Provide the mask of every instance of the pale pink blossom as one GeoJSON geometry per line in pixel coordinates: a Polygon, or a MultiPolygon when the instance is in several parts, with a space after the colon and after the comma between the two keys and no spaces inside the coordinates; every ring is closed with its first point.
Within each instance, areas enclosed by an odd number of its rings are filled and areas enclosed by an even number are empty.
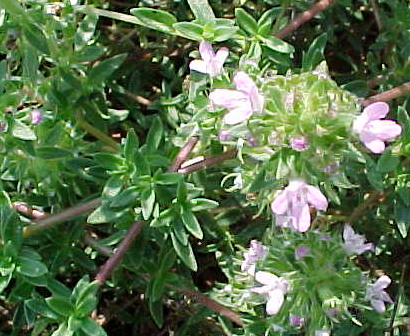
{"type": "Polygon", "coordinates": [[[296,326],[299,327],[303,325],[305,321],[305,318],[301,317],[297,315],[290,315],[289,320],[289,321],[292,326],[296,326]]]}
{"type": "Polygon", "coordinates": [[[385,302],[392,304],[393,302],[388,293],[383,290],[388,287],[392,280],[387,276],[383,275],[373,284],[368,286],[366,290],[366,300],[370,301],[372,306],[377,312],[381,313],[385,312],[386,307],[385,306],[385,302]]]}
{"type": "Polygon", "coordinates": [[[387,115],[389,108],[389,104],[382,102],[375,102],[366,107],[361,115],[356,118],[353,124],[353,132],[359,134],[359,138],[370,151],[378,154],[384,151],[385,147],[384,141],[394,140],[402,131],[402,127],[392,120],[380,120],[387,115]]]}
{"type": "Polygon", "coordinates": [[[264,271],[258,271],[255,275],[255,280],[263,285],[262,287],[256,287],[251,289],[251,291],[260,294],[265,295],[267,298],[266,311],[268,315],[275,315],[280,309],[284,301],[284,296],[288,290],[289,284],[283,277],[279,277],[271,273],[264,271]]]}
{"type": "Polygon", "coordinates": [[[297,136],[299,137],[292,137],[290,140],[290,142],[291,148],[295,150],[300,152],[306,150],[308,147],[308,142],[306,138],[302,136],[297,136]]]}
{"type": "Polygon", "coordinates": [[[262,95],[260,95],[257,87],[253,80],[243,71],[238,71],[234,77],[233,81],[237,90],[225,89],[216,89],[211,92],[209,97],[212,103],[213,104],[227,109],[228,113],[223,118],[224,123],[231,125],[243,122],[250,118],[254,112],[259,112],[262,110],[264,99],[262,95]]]}
{"type": "Polygon", "coordinates": [[[330,331],[326,330],[316,330],[315,332],[315,336],[330,336],[330,331]]]}
{"type": "Polygon", "coordinates": [[[201,56],[202,60],[194,60],[190,62],[189,67],[192,70],[208,74],[212,77],[216,76],[222,73],[223,65],[229,54],[229,51],[226,47],[220,48],[215,54],[210,43],[205,41],[202,41],[199,46],[199,52],[201,56]]]}
{"type": "Polygon", "coordinates": [[[259,260],[263,259],[265,257],[266,253],[266,247],[256,240],[252,240],[250,243],[250,246],[248,251],[244,253],[244,260],[241,265],[241,271],[246,272],[251,275],[255,275],[255,263],[259,260]]]}
{"type": "Polygon", "coordinates": [[[369,250],[372,251],[374,250],[374,245],[371,243],[366,243],[365,245],[365,237],[354,232],[354,231],[350,225],[346,224],[344,227],[343,234],[343,239],[344,241],[343,248],[348,255],[351,255],[355,254],[359,255],[369,250]]]}
{"type": "Polygon", "coordinates": [[[304,257],[309,254],[310,250],[310,248],[306,246],[302,245],[300,246],[298,246],[295,250],[295,259],[298,260],[302,259],[304,257]]]}
{"type": "Polygon", "coordinates": [[[271,204],[271,210],[276,216],[276,225],[283,227],[289,227],[294,230],[300,232],[306,232],[310,226],[311,220],[309,206],[313,206],[318,210],[326,210],[328,203],[326,198],[318,188],[307,184],[300,180],[291,180],[288,186],[278,194],[271,204]]]}
{"type": "Polygon", "coordinates": [[[31,124],[33,125],[37,125],[41,123],[43,119],[43,116],[40,110],[37,109],[33,109],[30,113],[31,120],[31,124]]]}

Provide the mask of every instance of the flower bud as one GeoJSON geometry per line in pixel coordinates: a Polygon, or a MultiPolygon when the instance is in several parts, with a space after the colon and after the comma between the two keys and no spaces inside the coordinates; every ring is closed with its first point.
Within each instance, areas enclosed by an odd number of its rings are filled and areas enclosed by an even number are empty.
{"type": "Polygon", "coordinates": [[[36,109],[35,109],[30,112],[31,119],[31,124],[33,125],[37,125],[41,123],[43,119],[43,116],[40,110],[36,109]]]}
{"type": "Polygon", "coordinates": [[[293,137],[290,139],[290,143],[292,148],[293,149],[300,152],[306,150],[308,146],[308,142],[305,137],[301,136],[297,137],[293,137]]]}

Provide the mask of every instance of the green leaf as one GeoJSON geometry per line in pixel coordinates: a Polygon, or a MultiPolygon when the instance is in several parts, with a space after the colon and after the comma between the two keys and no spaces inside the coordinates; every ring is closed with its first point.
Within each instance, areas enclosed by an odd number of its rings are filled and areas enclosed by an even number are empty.
{"type": "Polygon", "coordinates": [[[152,213],[155,203],[155,192],[153,189],[149,188],[143,191],[141,195],[141,200],[142,212],[144,220],[148,220],[152,213]]]}
{"type": "Polygon", "coordinates": [[[29,127],[18,120],[15,120],[13,126],[12,134],[17,138],[24,140],[36,140],[37,138],[33,130],[29,127]]]}
{"type": "Polygon", "coordinates": [[[120,170],[124,165],[124,160],[121,158],[115,155],[107,153],[97,153],[93,155],[95,161],[104,168],[110,170],[120,170]]]}
{"type": "Polygon", "coordinates": [[[128,209],[119,210],[117,209],[110,209],[110,205],[109,202],[105,202],[90,214],[87,219],[87,222],[91,224],[100,224],[110,222],[115,220],[119,218],[125,214],[128,210],[128,209]]]}
{"type": "Polygon", "coordinates": [[[185,38],[197,41],[199,41],[203,40],[202,33],[203,35],[203,30],[202,26],[196,23],[192,22],[178,22],[173,25],[178,35],[179,35],[185,38]]]}
{"type": "Polygon", "coordinates": [[[410,118],[406,110],[403,106],[400,106],[399,105],[397,114],[398,120],[403,129],[401,136],[404,140],[406,143],[410,142],[410,118]]]}
{"type": "Polygon", "coordinates": [[[43,54],[49,55],[50,51],[47,43],[47,39],[42,30],[36,25],[32,23],[29,23],[25,22],[23,26],[23,29],[24,35],[28,42],[39,51],[43,54]]]}
{"type": "Polygon", "coordinates": [[[89,14],[82,18],[75,35],[74,37],[74,41],[76,48],[80,49],[79,48],[87,45],[88,42],[93,38],[99,17],[93,13],[89,13],[89,14]]]}
{"type": "Polygon", "coordinates": [[[327,41],[327,33],[323,33],[320,35],[313,41],[308,50],[307,53],[303,53],[302,65],[302,69],[305,71],[310,71],[314,69],[323,59],[324,61],[324,51],[327,41]]]}
{"type": "Polygon", "coordinates": [[[72,336],[74,333],[74,331],[69,330],[66,322],[64,322],[64,323],[60,325],[58,329],[54,332],[53,333],[51,336],[72,336]]]}
{"type": "Polygon", "coordinates": [[[176,18],[171,14],[165,11],[149,8],[134,8],[130,10],[131,14],[135,16],[147,27],[151,29],[157,30],[165,33],[174,34],[173,24],[177,22],[176,18]]]}
{"type": "Polygon", "coordinates": [[[138,149],[135,153],[135,165],[138,177],[139,176],[150,176],[151,174],[151,170],[149,165],[144,155],[143,156],[139,150],[138,149]]]}
{"type": "Polygon", "coordinates": [[[261,38],[265,45],[272,50],[280,53],[289,54],[293,53],[295,50],[293,46],[277,38],[272,36],[273,37],[265,38],[261,38]]]}
{"type": "Polygon", "coordinates": [[[182,177],[182,175],[178,173],[162,173],[160,174],[155,176],[154,179],[155,183],[163,185],[170,185],[177,184],[181,181],[182,177]]]}
{"type": "Polygon", "coordinates": [[[205,210],[215,208],[217,207],[219,203],[215,201],[209,199],[201,198],[195,198],[190,201],[192,208],[191,206],[191,211],[193,211],[193,212],[205,210]]]}
{"type": "Polygon", "coordinates": [[[21,249],[22,243],[22,224],[20,220],[15,211],[14,211],[7,205],[5,205],[0,208],[0,236],[3,241],[4,247],[2,253],[6,256],[11,256],[15,257],[18,256],[21,249]]]}
{"type": "Polygon", "coordinates": [[[155,302],[150,299],[149,300],[149,308],[151,315],[153,318],[158,327],[162,327],[163,323],[163,305],[161,300],[155,302]]]}
{"type": "Polygon", "coordinates": [[[189,242],[186,246],[182,245],[176,237],[174,233],[174,232],[171,231],[171,237],[174,248],[177,253],[177,254],[186,265],[192,270],[196,272],[197,270],[197,264],[195,258],[195,256],[192,250],[192,248],[189,242]]]}
{"type": "Polygon", "coordinates": [[[21,15],[25,14],[24,8],[21,6],[18,0],[2,0],[0,3],[0,7],[4,8],[7,11],[11,14],[16,15],[21,15]]]}
{"type": "Polygon", "coordinates": [[[76,315],[80,317],[85,317],[87,316],[97,307],[98,301],[96,294],[90,294],[82,298],[81,302],[80,302],[76,305],[75,312],[76,310],[76,315]]]}
{"type": "Polygon", "coordinates": [[[125,60],[127,56],[126,54],[119,54],[103,61],[99,63],[90,70],[88,74],[88,80],[91,85],[97,85],[101,84],[104,80],[108,79],[121,65],[125,60]]]}
{"type": "Polygon", "coordinates": [[[224,26],[219,26],[214,29],[214,35],[212,40],[216,42],[221,42],[229,39],[233,37],[237,32],[239,28],[238,27],[224,26]]]}
{"type": "Polygon", "coordinates": [[[25,304],[32,310],[38,314],[44,317],[46,317],[52,319],[57,319],[61,317],[62,316],[58,314],[47,305],[45,300],[41,299],[33,299],[25,301],[25,304]]]}
{"type": "Polygon", "coordinates": [[[201,24],[214,23],[215,17],[214,13],[212,9],[207,0],[188,0],[188,3],[195,17],[197,22],[201,24]]]}
{"type": "Polygon", "coordinates": [[[118,175],[112,175],[108,180],[104,186],[102,194],[103,199],[110,199],[118,195],[120,192],[122,188],[123,184],[122,180],[122,176],[118,175]]]}
{"type": "Polygon", "coordinates": [[[164,291],[165,285],[165,278],[164,274],[160,271],[158,273],[152,281],[153,283],[151,287],[150,299],[154,302],[160,300],[164,291]]]}
{"type": "Polygon", "coordinates": [[[183,179],[181,179],[178,185],[177,192],[177,198],[179,203],[181,204],[185,202],[188,194],[185,182],[183,179]]]}
{"type": "Polygon", "coordinates": [[[251,36],[255,36],[257,34],[258,30],[258,25],[254,18],[243,9],[241,8],[236,8],[235,11],[235,17],[239,26],[251,36]]]}
{"type": "Polygon", "coordinates": [[[397,199],[395,200],[394,201],[394,217],[396,221],[398,230],[403,238],[406,238],[408,233],[410,215],[410,211],[409,207],[401,202],[401,201],[397,199]]]}
{"type": "Polygon", "coordinates": [[[133,128],[128,133],[125,141],[124,148],[124,156],[127,162],[132,163],[135,161],[135,153],[138,149],[139,147],[139,143],[138,138],[133,128]]]}
{"type": "Polygon", "coordinates": [[[73,305],[67,300],[61,297],[50,297],[45,299],[46,302],[49,307],[54,311],[59,314],[67,317],[69,316],[73,313],[74,309],[73,305]]]}
{"type": "Polygon", "coordinates": [[[149,152],[153,153],[154,152],[158,149],[160,143],[163,135],[163,125],[161,120],[159,117],[155,117],[146,139],[146,144],[149,152]]]}
{"type": "Polygon", "coordinates": [[[123,191],[113,198],[110,202],[110,207],[122,207],[127,206],[131,204],[135,204],[138,196],[139,196],[140,192],[139,192],[137,187],[132,186],[123,191]]]}
{"type": "Polygon", "coordinates": [[[185,227],[181,219],[177,217],[174,219],[173,226],[173,231],[176,237],[182,245],[187,246],[188,242],[188,238],[189,236],[186,232],[185,227]]]}
{"type": "Polygon", "coordinates": [[[392,155],[392,151],[390,149],[386,149],[382,154],[379,159],[377,163],[377,170],[381,173],[386,173],[394,170],[398,166],[400,162],[396,155],[392,155]]]}
{"type": "Polygon", "coordinates": [[[48,271],[47,267],[42,263],[36,260],[24,257],[19,257],[17,263],[18,264],[17,271],[22,274],[29,277],[38,277],[47,273],[48,271]]]}
{"type": "Polygon", "coordinates": [[[366,174],[367,178],[370,183],[375,189],[379,191],[383,191],[383,180],[384,180],[381,174],[378,170],[376,165],[368,159],[366,162],[366,174]]]}
{"type": "Polygon", "coordinates": [[[102,327],[95,323],[95,321],[90,318],[86,318],[85,320],[84,318],[80,328],[86,335],[99,336],[107,336],[106,332],[105,331],[102,327]]]}
{"type": "Polygon", "coordinates": [[[57,147],[53,147],[43,146],[44,147],[40,147],[36,148],[36,155],[41,158],[44,159],[58,159],[66,157],[71,157],[72,155],[71,151],[63,149],[57,147]]]}

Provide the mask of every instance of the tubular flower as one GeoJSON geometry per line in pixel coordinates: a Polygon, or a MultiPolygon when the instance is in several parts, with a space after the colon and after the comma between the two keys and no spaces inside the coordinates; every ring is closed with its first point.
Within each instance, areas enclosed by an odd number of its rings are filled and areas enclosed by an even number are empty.
{"type": "Polygon", "coordinates": [[[212,103],[218,106],[225,108],[229,111],[223,118],[224,123],[231,125],[243,122],[250,118],[253,112],[260,112],[263,106],[264,100],[263,96],[259,94],[258,88],[250,77],[244,71],[238,71],[234,77],[233,81],[237,90],[225,89],[216,89],[210,93],[209,97],[212,103]]]}
{"type": "Polygon", "coordinates": [[[401,126],[391,120],[379,120],[386,116],[389,110],[388,104],[383,102],[377,102],[371,104],[365,108],[362,114],[356,118],[353,124],[353,132],[359,135],[360,139],[371,152],[378,154],[384,151],[385,147],[384,141],[394,140],[401,132],[401,126]]]}
{"type": "Polygon", "coordinates": [[[261,243],[256,240],[252,240],[250,243],[249,251],[244,253],[244,260],[241,265],[241,271],[246,271],[248,274],[253,275],[255,274],[255,264],[257,260],[260,260],[264,258],[266,254],[266,249],[261,243]]]}
{"type": "Polygon", "coordinates": [[[359,255],[363,253],[368,250],[373,251],[374,247],[372,243],[369,243],[365,244],[365,237],[354,232],[354,231],[351,226],[346,224],[344,227],[343,233],[343,237],[344,241],[343,248],[348,255],[357,254],[359,255]]]}
{"type": "Polygon", "coordinates": [[[271,210],[276,216],[276,225],[284,227],[289,227],[294,230],[300,232],[306,232],[310,226],[311,220],[309,206],[313,206],[318,210],[326,210],[328,203],[326,198],[318,188],[307,184],[300,180],[291,180],[286,188],[279,193],[271,204],[271,210]]]}
{"type": "Polygon", "coordinates": [[[275,315],[280,309],[284,301],[284,296],[288,290],[289,285],[287,281],[282,277],[278,277],[271,273],[264,271],[258,271],[255,275],[255,280],[263,285],[262,287],[256,287],[251,289],[251,291],[256,293],[261,294],[266,296],[268,300],[266,306],[266,311],[268,315],[275,315]]]}
{"type": "Polygon", "coordinates": [[[308,142],[306,138],[302,136],[298,136],[300,137],[292,137],[290,140],[290,142],[291,148],[295,150],[300,152],[306,150],[308,147],[308,142]]]}
{"type": "Polygon", "coordinates": [[[190,62],[189,67],[192,70],[208,74],[212,77],[216,76],[222,73],[223,65],[229,54],[229,50],[226,47],[220,48],[215,54],[210,43],[205,41],[201,41],[199,48],[199,52],[203,60],[194,60],[190,62]]]}
{"type": "Polygon", "coordinates": [[[381,313],[385,312],[385,302],[392,304],[393,302],[389,295],[383,290],[388,287],[392,280],[387,276],[383,274],[373,285],[369,285],[366,290],[366,300],[370,301],[372,306],[377,312],[381,313]]]}

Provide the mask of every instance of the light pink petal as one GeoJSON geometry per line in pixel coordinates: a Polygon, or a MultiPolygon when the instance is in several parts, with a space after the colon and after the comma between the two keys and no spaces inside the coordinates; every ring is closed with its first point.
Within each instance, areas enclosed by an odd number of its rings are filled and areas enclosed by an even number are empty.
{"type": "Polygon", "coordinates": [[[238,71],[235,75],[233,79],[234,84],[238,91],[239,90],[244,92],[249,96],[251,96],[253,92],[258,92],[257,88],[254,82],[246,73],[242,71],[238,71]]]}
{"type": "Polygon", "coordinates": [[[308,204],[306,203],[305,205],[296,207],[292,210],[292,216],[294,216],[296,220],[295,227],[294,229],[299,232],[305,232],[309,229],[311,222],[311,218],[308,204]]]}
{"type": "Polygon", "coordinates": [[[345,241],[348,240],[352,239],[354,237],[355,233],[351,226],[345,223],[343,233],[343,238],[345,241]]]}
{"type": "Polygon", "coordinates": [[[360,116],[356,117],[356,119],[354,120],[352,128],[354,133],[359,134],[361,133],[367,124],[370,120],[369,120],[368,116],[362,113],[360,116]]]}
{"type": "Polygon", "coordinates": [[[257,271],[255,275],[255,280],[260,283],[266,285],[272,285],[276,283],[278,279],[279,278],[275,275],[271,273],[264,271],[257,271]]]}
{"type": "Polygon", "coordinates": [[[271,287],[269,286],[263,286],[261,287],[257,287],[251,288],[251,291],[255,293],[267,295],[265,294],[268,294],[271,289],[271,287]]]}
{"type": "Polygon", "coordinates": [[[383,275],[375,282],[374,287],[375,290],[385,289],[386,288],[390,285],[391,281],[391,280],[387,275],[383,275]]]}
{"type": "Polygon", "coordinates": [[[363,133],[361,134],[360,135],[360,139],[369,150],[374,153],[378,154],[383,152],[385,148],[385,146],[384,142],[377,138],[372,134],[368,133],[363,133]]]}
{"type": "Polygon", "coordinates": [[[222,66],[226,60],[229,54],[229,52],[228,48],[222,47],[216,52],[215,61],[218,66],[218,68],[222,68],[222,66]]]}
{"type": "Polygon", "coordinates": [[[271,204],[271,209],[273,213],[281,215],[285,214],[288,208],[288,203],[287,192],[284,190],[282,190],[275,198],[271,204]]]}
{"type": "Polygon", "coordinates": [[[287,191],[294,192],[298,192],[303,188],[307,186],[307,184],[301,180],[297,179],[292,179],[294,180],[290,180],[289,184],[286,188],[285,190],[287,191]]]}
{"type": "Polygon", "coordinates": [[[211,62],[215,57],[215,55],[213,51],[211,43],[204,41],[202,41],[199,46],[199,52],[203,60],[207,63],[211,62]]]}
{"type": "Polygon", "coordinates": [[[216,105],[229,109],[237,108],[237,107],[248,104],[249,107],[249,100],[247,96],[242,92],[234,90],[224,89],[215,89],[210,93],[209,97],[212,102],[216,105]]]}
{"type": "Polygon", "coordinates": [[[384,313],[385,311],[385,305],[383,301],[381,300],[375,299],[373,299],[370,301],[372,306],[376,311],[380,313],[384,313]]]}
{"type": "Polygon", "coordinates": [[[275,218],[275,222],[276,226],[283,227],[289,227],[289,221],[293,220],[288,216],[286,215],[276,215],[275,218]]]}
{"type": "Polygon", "coordinates": [[[363,113],[367,116],[369,120],[376,120],[384,118],[388,113],[389,111],[389,106],[387,103],[383,102],[375,102],[366,107],[363,111],[363,113]]]}
{"type": "Polygon", "coordinates": [[[206,63],[202,60],[194,60],[190,62],[189,66],[190,70],[199,71],[197,72],[203,73],[207,73],[207,68],[206,63]]]}
{"type": "Polygon", "coordinates": [[[267,302],[266,307],[266,311],[268,315],[274,315],[278,313],[284,301],[284,296],[283,292],[279,289],[276,289],[269,292],[269,299],[267,302]]]}
{"type": "Polygon", "coordinates": [[[233,109],[232,109],[224,116],[223,121],[225,124],[232,125],[240,123],[245,121],[250,118],[252,114],[252,110],[250,105],[249,102],[246,104],[242,104],[244,105],[233,109]]]}
{"type": "Polygon", "coordinates": [[[381,140],[389,140],[393,139],[399,135],[400,135],[402,130],[401,126],[396,123],[396,122],[389,120],[374,120],[376,121],[372,121],[366,126],[366,131],[368,131],[376,136],[381,140]]]}
{"type": "Polygon", "coordinates": [[[263,107],[264,103],[264,97],[260,94],[258,93],[257,89],[251,92],[250,99],[252,104],[253,110],[258,112],[262,112],[263,107]]]}
{"type": "Polygon", "coordinates": [[[313,206],[318,210],[324,210],[328,207],[328,202],[326,198],[319,189],[313,186],[308,185],[306,186],[307,190],[307,197],[308,203],[312,206],[313,206]]]}

